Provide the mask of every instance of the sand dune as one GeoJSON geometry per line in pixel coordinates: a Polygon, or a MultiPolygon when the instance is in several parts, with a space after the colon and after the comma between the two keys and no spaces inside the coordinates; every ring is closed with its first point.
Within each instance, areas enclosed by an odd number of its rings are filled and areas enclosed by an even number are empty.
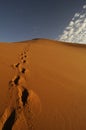
{"type": "Polygon", "coordinates": [[[0,100],[0,130],[57,130],[86,130],[86,100],[85,102],[86,96],[86,45],[82,45],[59,42],[45,39],[32,39],[34,40],[12,43],[0,43],[0,100]]]}

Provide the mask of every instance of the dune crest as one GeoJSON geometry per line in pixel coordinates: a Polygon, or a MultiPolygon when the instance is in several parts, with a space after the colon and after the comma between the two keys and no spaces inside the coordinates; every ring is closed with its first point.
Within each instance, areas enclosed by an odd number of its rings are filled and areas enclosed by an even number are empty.
{"type": "Polygon", "coordinates": [[[19,130],[23,129],[26,130],[86,130],[86,73],[86,45],[74,44],[61,42],[45,39],[35,39],[33,40],[20,42],[5,44],[0,43],[0,130],[19,130]]]}

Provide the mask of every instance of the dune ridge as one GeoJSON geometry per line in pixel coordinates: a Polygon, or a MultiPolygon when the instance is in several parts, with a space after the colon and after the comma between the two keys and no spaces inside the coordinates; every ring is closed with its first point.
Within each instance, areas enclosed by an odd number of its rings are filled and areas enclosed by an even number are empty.
{"type": "Polygon", "coordinates": [[[32,39],[34,40],[6,44],[0,43],[0,100],[0,129],[7,130],[5,129],[14,130],[22,130],[20,129],[27,130],[55,130],[86,130],[86,100],[85,102],[86,96],[86,45],[73,44],[56,41],[45,39],[32,39]]]}

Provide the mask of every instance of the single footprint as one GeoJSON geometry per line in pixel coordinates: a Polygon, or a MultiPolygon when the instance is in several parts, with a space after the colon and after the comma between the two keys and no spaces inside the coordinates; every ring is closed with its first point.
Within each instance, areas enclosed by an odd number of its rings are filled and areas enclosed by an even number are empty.
{"type": "Polygon", "coordinates": [[[16,113],[14,109],[13,111],[8,118],[4,124],[4,125],[2,129],[3,130],[12,130],[12,128],[14,124],[15,120],[15,114],[16,116],[15,112],[16,113]]]}
{"type": "Polygon", "coordinates": [[[12,115],[16,115],[14,113],[15,109],[14,111],[10,106],[6,108],[0,120],[0,130],[8,130],[12,130],[12,127],[15,119],[13,118],[16,118],[12,115]],[[9,128],[10,129],[8,129],[8,128],[9,128]]]}
{"type": "Polygon", "coordinates": [[[28,90],[25,88],[24,89],[22,92],[22,96],[21,99],[22,97],[23,106],[26,106],[24,105],[28,102],[27,101],[29,94],[28,90]]]}
{"type": "Polygon", "coordinates": [[[24,53],[21,53],[21,57],[23,54],[24,53]]]}
{"type": "Polygon", "coordinates": [[[17,67],[21,64],[19,63],[17,63],[16,66],[17,67]]]}
{"type": "Polygon", "coordinates": [[[23,63],[26,63],[26,60],[23,60],[23,63]]]}
{"type": "Polygon", "coordinates": [[[15,85],[18,85],[20,78],[19,74],[14,80],[15,85]]]}
{"type": "Polygon", "coordinates": [[[26,69],[24,68],[23,67],[21,72],[24,73],[25,73],[26,69]]]}
{"type": "Polygon", "coordinates": [[[21,57],[21,60],[23,60],[23,57],[21,57]]]}
{"type": "Polygon", "coordinates": [[[28,56],[25,55],[24,57],[26,58],[28,56]]]}
{"type": "Polygon", "coordinates": [[[21,73],[23,74],[22,77],[24,77],[25,81],[28,83],[29,82],[30,74],[30,70],[25,68],[22,68],[21,73]]]}
{"type": "Polygon", "coordinates": [[[24,54],[26,54],[26,51],[24,51],[24,54]]]}
{"type": "Polygon", "coordinates": [[[14,69],[19,67],[20,63],[17,63],[10,66],[14,69]]]}
{"type": "Polygon", "coordinates": [[[19,74],[18,76],[16,76],[10,81],[9,82],[10,87],[11,86],[18,85],[20,78],[19,74]]]}

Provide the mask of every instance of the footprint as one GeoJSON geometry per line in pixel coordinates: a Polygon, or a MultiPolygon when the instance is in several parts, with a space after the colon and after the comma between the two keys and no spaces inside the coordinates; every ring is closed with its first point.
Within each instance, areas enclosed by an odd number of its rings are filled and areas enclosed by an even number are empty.
{"type": "Polygon", "coordinates": [[[26,54],[26,51],[24,51],[24,54],[26,54]]]}
{"type": "Polygon", "coordinates": [[[24,58],[27,58],[26,54],[24,57],[21,57],[21,60],[24,60],[24,58]]]}
{"type": "Polygon", "coordinates": [[[18,76],[20,75],[16,76],[9,82],[10,86],[17,86],[18,88],[18,85],[26,86],[27,84],[27,83],[24,77],[22,76],[18,76]]]}
{"type": "Polygon", "coordinates": [[[21,57],[21,60],[23,60],[23,57],[21,57]]]}
{"type": "Polygon", "coordinates": [[[24,57],[26,58],[28,56],[25,55],[24,57]]]}
{"type": "Polygon", "coordinates": [[[18,66],[21,64],[19,63],[15,64],[11,65],[11,66],[13,69],[18,68],[18,66]]]}
{"type": "Polygon", "coordinates": [[[20,64],[21,63],[17,63],[16,65],[17,69],[18,67],[20,64]]]}
{"type": "MultiPolygon", "coordinates": [[[[24,76],[20,76],[20,78],[18,84],[18,85],[23,86],[27,86],[27,82],[24,76]]],[[[17,85],[17,87],[18,87],[18,86],[17,85]]]]}
{"type": "MultiPolygon", "coordinates": [[[[13,109],[12,108],[10,108],[10,106],[6,108],[0,120],[0,130],[8,130],[8,129],[6,129],[6,127],[5,127],[6,125],[5,125],[8,120],[12,112],[13,112],[13,109]]],[[[9,123],[10,126],[10,123],[9,123]]],[[[9,130],[10,130],[10,129],[9,130]]]]}
{"type": "Polygon", "coordinates": [[[26,69],[24,68],[23,67],[21,72],[24,73],[25,73],[26,69]]]}
{"type": "Polygon", "coordinates": [[[24,53],[21,53],[21,57],[23,54],[24,53]]]}
{"type": "Polygon", "coordinates": [[[14,109],[13,111],[4,124],[4,125],[2,129],[3,130],[12,130],[13,124],[14,126],[16,112],[15,111],[14,109]]]}
{"type": "Polygon", "coordinates": [[[20,81],[20,76],[18,75],[15,79],[14,81],[15,85],[18,85],[19,79],[20,81]]]}
{"type": "Polygon", "coordinates": [[[23,60],[23,63],[26,63],[26,60],[23,60]]]}
{"type": "Polygon", "coordinates": [[[24,90],[22,92],[22,99],[23,105],[24,107],[27,102],[27,98],[28,100],[29,93],[25,87],[24,90]]]}
{"type": "Polygon", "coordinates": [[[28,128],[32,130],[34,128],[32,128],[34,124],[35,123],[31,123],[34,122],[33,119],[33,117],[36,121],[37,117],[35,116],[38,116],[41,111],[41,103],[39,98],[36,94],[36,93],[31,90],[28,90],[25,86],[29,85],[28,84],[28,83],[29,73],[30,75],[29,69],[27,69],[29,64],[26,59],[27,57],[27,55],[28,49],[24,50],[20,55],[21,55],[20,60],[21,58],[21,61],[15,64],[11,65],[12,68],[16,70],[17,68],[16,74],[9,82],[10,89],[9,91],[9,95],[10,99],[8,107],[5,110],[5,111],[2,116],[0,120],[0,130],[12,130],[14,126],[15,129],[15,125],[17,121],[17,124],[20,119],[20,125],[21,123],[20,117],[22,119],[23,119],[23,122],[26,123],[27,129],[28,130],[28,128]],[[23,114],[23,118],[22,117],[23,114]]]}
{"type": "Polygon", "coordinates": [[[9,82],[10,87],[11,86],[18,85],[20,78],[19,74],[18,76],[16,76],[10,81],[9,82]]]}

